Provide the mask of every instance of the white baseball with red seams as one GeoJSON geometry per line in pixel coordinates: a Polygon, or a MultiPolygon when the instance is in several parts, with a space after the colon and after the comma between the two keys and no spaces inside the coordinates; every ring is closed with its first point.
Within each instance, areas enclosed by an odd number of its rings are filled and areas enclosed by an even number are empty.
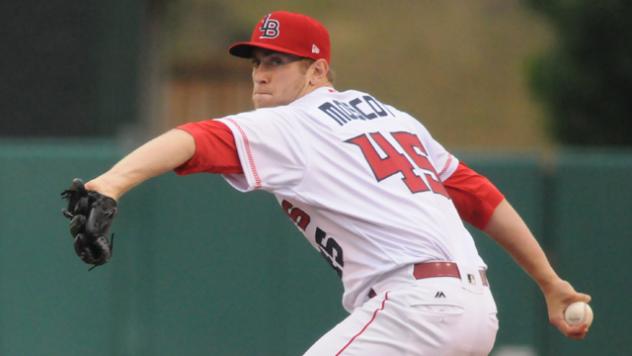
{"type": "MultiPolygon", "coordinates": [[[[434,303],[435,290],[444,289],[452,291],[439,304],[450,305],[459,314],[474,302],[488,306],[481,312],[495,316],[495,307],[488,288],[483,288],[480,281],[467,281],[454,278],[432,278],[432,291],[412,297],[406,295],[406,290],[417,290],[429,280],[414,280],[409,273],[415,263],[427,261],[453,261],[464,270],[471,270],[473,274],[486,267],[442,184],[457,168],[459,161],[434,140],[424,126],[411,116],[379,101],[369,94],[357,91],[340,92],[324,86],[285,106],[261,109],[219,119],[232,130],[244,174],[224,175],[231,185],[241,191],[260,189],[273,193],[283,208],[309,241],[338,273],[344,286],[343,305],[352,314],[310,349],[312,355],[334,353],[336,347],[343,348],[365,324],[367,337],[380,327],[379,320],[384,320],[385,327],[397,329],[389,312],[398,312],[396,296],[416,299],[421,306],[430,293],[434,303]],[[456,287],[455,283],[476,286],[474,293],[463,287],[456,287]],[[373,288],[379,295],[369,301],[369,291],[373,288]],[[367,324],[374,312],[375,316],[370,329],[367,324]],[[323,344],[333,345],[334,349],[321,349],[323,344]],[[339,328],[349,328],[345,333],[339,328]]],[[[488,332],[493,345],[497,325],[491,325],[488,332]]],[[[492,347],[478,338],[478,347],[492,347]]],[[[353,348],[347,345],[344,352],[351,355],[353,348]]],[[[381,339],[390,333],[376,333],[381,339]]],[[[429,323],[421,318],[414,323],[429,323]]]]}
{"type": "Polygon", "coordinates": [[[570,325],[576,325],[585,324],[589,327],[591,326],[593,319],[593,313],[592,309],[588,303],[583,302],[579,301],[571,304],[565,309],[564,316],[566,322],[570,325]]]}

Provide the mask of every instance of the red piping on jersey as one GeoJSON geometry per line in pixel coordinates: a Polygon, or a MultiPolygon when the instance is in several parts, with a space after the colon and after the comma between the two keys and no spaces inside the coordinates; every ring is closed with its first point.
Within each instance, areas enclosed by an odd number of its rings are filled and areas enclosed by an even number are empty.
{"type": "Polygon", "coordinates": [[[453,157],[454,156],[450,155],[443,168],[439,173],[439,177],[436,177],[440,180],[442,180],[441,177],[447,170],[449,167],[453,159],[453,157]]]}
{"type": "Polygon", "coordinates": [[[336,356],[340,356],[342,352],[349,347],[352,342],[363,333],[364,333],[369,326],[376,318],[379,311],[384,310],[385,307],[385,303],[388,299],[388,292],[387,292],[382,302],[380,307],[374,311],[372,317],[362,329],[347,342],[336,354],[336,356]]]}
{"type": "Polygon", "coordinates": [[[244,131],[237,122],[232,119],[226,119],[236,126],[240,134],[243,138],[244,143],[247,156],[251,171],[255,180],[255,188],[261,188],[261,180],[257,171],[254,159],[248,138],[244,131]]]}

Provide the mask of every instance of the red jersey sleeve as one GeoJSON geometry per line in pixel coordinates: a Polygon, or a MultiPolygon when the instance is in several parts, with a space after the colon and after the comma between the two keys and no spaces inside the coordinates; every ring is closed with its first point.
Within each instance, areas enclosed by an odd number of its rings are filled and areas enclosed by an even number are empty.
{"type": "Polygon", "coordinates": [[[463,163],[460,162],[455,172],[443,183],[455,206],[462,219],[481,230],[485,228],[495,209],[504,199],[503,195],[488,179],[474,171],[463,163]]]}
{"type": "Polygon", "coordinates": [[[177,128],[185,131],[192,135],[195,141],[195,153],[189,160],[173,170],[179,175],[186,175],[196,173],[211,173],[230,174],[243,173],[242,167],[239,159],[233,135],[230,129],[222,122],[215,120],[207,120],[203,121],[189,123],[178,126],[177,128]]]}

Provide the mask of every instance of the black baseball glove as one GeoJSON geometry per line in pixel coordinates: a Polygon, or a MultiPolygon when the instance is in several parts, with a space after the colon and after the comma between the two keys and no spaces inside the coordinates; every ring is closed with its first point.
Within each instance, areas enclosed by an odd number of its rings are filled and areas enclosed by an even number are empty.
{"type": "Polygon", "coordinates": [[[79,179],[75,178],[69,188],[61,193],[62,198],[68,200],[68,208],[62,210],[64,216],[70,219],[70,233],[74,240],[74,248],[76,253],[85,263],[93,265],[91,269],[107,262],[112,257],[113,241],[113,235],[108,237],[110,226],[117,211],[117,202],[111,198],[94,191],[85,190],[84,183],[79,179]]]}

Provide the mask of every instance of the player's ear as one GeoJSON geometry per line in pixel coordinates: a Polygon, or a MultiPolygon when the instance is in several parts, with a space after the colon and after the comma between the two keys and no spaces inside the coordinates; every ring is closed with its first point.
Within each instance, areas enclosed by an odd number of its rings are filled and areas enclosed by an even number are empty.
{"type": "Polygon", "coordinates": [[[328,80],[327,75],[330,69],[328,62],[324,59],[318,59],[311,65],[312,69],[311,79],[310,80],[310,84],[318,84],[328,80]]]}

